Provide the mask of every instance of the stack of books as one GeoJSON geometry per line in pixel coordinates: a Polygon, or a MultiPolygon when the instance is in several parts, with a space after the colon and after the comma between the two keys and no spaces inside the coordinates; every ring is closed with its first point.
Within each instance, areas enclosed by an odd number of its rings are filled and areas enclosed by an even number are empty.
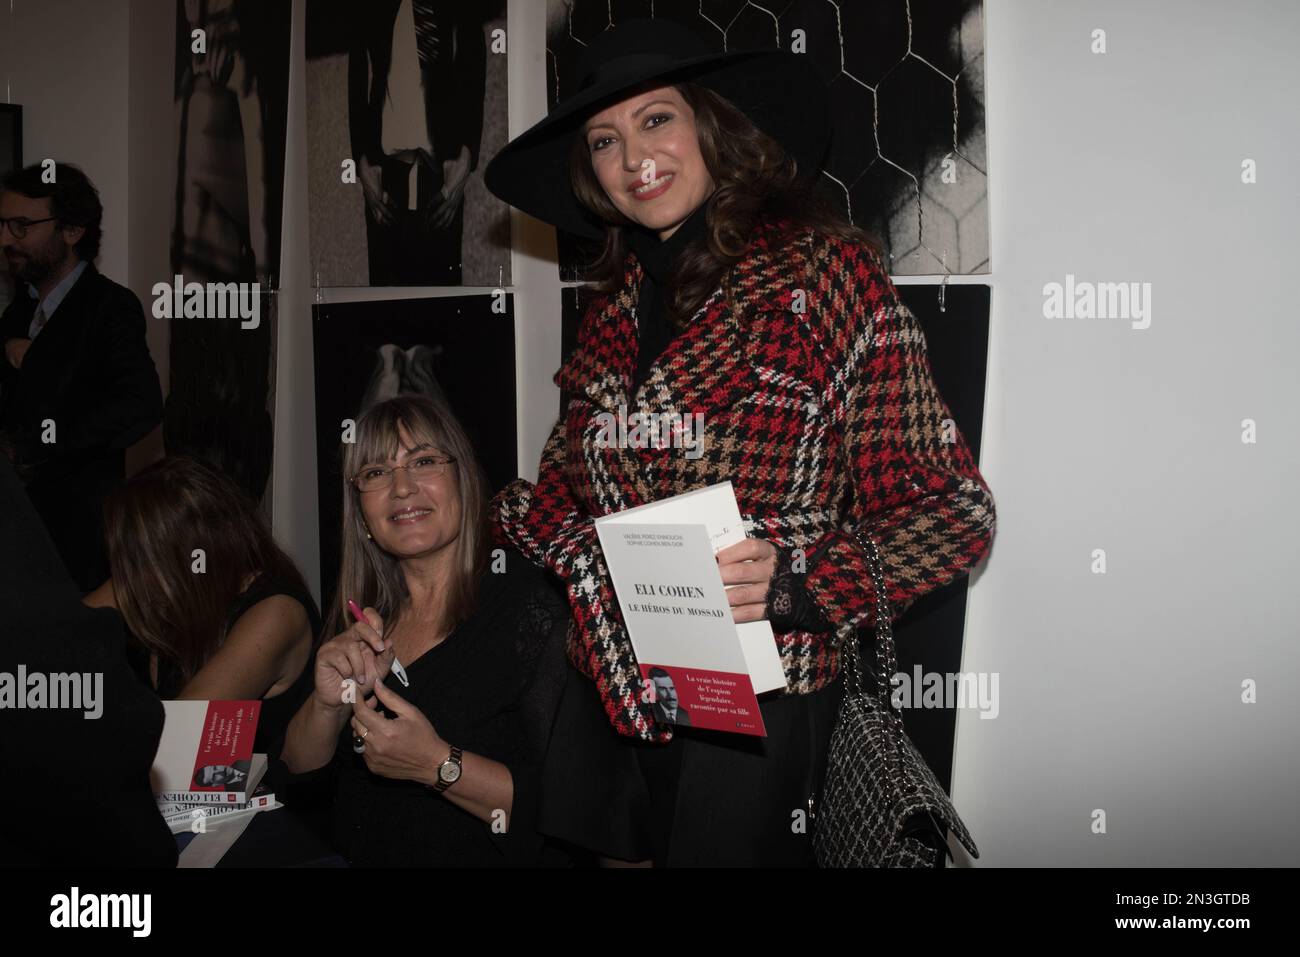
{"type": "Polygon", "coordinates": [[[263,782],[268,763],[266,755],[252,753],[261,702],[254,700],[235,701],[164,701],[166,716],[163,734],[151,773],[151,784],[161,814],[173,833],[206,831],[210,825],[282,806],[263,782]]]}

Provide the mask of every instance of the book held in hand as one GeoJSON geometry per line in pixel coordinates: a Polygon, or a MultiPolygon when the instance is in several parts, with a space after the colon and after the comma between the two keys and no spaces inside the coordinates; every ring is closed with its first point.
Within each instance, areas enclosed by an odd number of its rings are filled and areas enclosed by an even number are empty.
{"type": "Polygon", "coordinates": [[[744,539],[744,527],[731,485],[727,482],[596,519],[595,526],[627,630],[641,669],[643,700],[654,701],[656,719],[667,723],[762,736],[766,734],[755,695],[786,685],[770,624],[764,621],[736,625],[714,554],[717,550],[744,539]]]}
{"type": "MultiPolygon", "coordinates": [[[[713,553],[746,539],[744,524],[731,482],[725,481],[717,484],[618,512],[596,520],[597,532],[604,525],[632,522],[650,523],[701,524],[705,526],[713,553]]],[[[763,620],[733,624],[741,644],[754,692],[758,694],[785,688],[786,679],[770,622],[763,620]]]]}

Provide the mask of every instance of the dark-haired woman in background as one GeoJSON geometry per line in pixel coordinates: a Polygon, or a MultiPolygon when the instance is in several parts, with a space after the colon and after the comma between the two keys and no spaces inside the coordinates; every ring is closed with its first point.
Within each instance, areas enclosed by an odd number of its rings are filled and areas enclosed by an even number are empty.
{"type": "Polygon", "coordinates": [[[493,866],[543,863],[543,844],[534,827],[536,781],[564,680],[563,645],[569,618],[567,605],[543,571],[518,555],[502,552],[489,562],[485,480],[468,438],[449,410],[425,396],[401,395],[373,406],[357,423],[356,440],[344,453],[342,563],[338,588],[315,666],[315,691],[291,723],[282,758],[299,777],[290,801],[309,804],[311,792],[328,801],[335,847],[354,865],[493,866]],[[389,675],[394,655],[403,666],[410,686],[389,675]],[[348,609],[349,598],[361,606],[367,622],[355,622],[348,609]]]}
{"type": "Polygon", "coordinates": [[[230,480],[206,464],[184,457],[171,457],[147,467],[114,492],[105,503],[105,531],[112,577],[83,600],[87,605],[117,607],[134,637],[149,683],[162,699],[263,699],[254,750],[275,757],[289,720],[312,690],[311,658],[320,623],[318,610],[298,569],[274,540],[257,507],[230,480]]]}

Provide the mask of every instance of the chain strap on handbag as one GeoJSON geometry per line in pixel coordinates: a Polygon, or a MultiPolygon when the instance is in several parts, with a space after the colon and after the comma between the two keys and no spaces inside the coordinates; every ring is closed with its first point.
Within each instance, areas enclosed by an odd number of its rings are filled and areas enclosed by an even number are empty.
{"type": "Polygon", "coordinates": [[[950,855],[944,829],[950,830],[973,857],[980,857],[975,844],[943,788],[904,730],[901,714],[891,703],[891,679],[897,670],[889,604],[886,595],[882,563],[875,542],[859,530],[854,537],[867,559],[876,595],[876,686],[872,695],[864,688],[859,666],[858,636],[855,632],[842,649],[843,700],[830,745],[822,800],[814,824],[813,844],[817,860],[822,867],[935,867],[941,853],[950,855]]]}

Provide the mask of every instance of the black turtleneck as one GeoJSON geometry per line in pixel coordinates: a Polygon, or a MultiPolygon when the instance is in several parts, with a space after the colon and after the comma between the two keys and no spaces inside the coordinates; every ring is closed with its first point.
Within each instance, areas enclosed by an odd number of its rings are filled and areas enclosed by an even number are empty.
{"type": "Polygon", "coordinates": [[[643,383],[653,362],[662,354],[677,333],[668,320],[663,289],[680,254],[694,239],[703,239],[707,232],[705,211],[708,202],[703,202],[685,219],[667,240],[659,240],[657,232],[638,227],[629,228],[626,233],[628,245],[635,253],[645,273],[640,293],[637,312],[638,328],[638,361],[632,389],[634,391],[643,383]]]}

